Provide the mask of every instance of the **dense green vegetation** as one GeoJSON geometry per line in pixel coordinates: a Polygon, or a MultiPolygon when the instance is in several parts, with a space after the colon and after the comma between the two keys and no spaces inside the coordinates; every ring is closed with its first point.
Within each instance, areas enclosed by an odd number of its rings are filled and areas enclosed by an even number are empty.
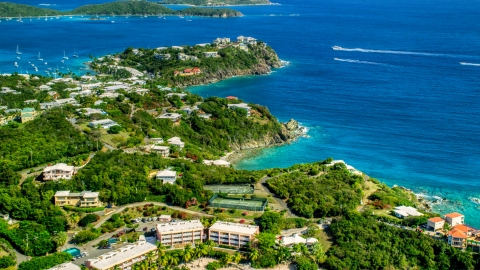
{"type": "Polygon", "coordinates": [[[9,242],[5,239],[4,238],[0,238],[0,253],[3,254],[0,258],[0,269],[5,269],[15,265],[16,263],[16,255],[13,248],[9,242]]]}
{"type": "MultiPolygon", "coordinates": [[[[183,49],[166,48],[161,50],[140,48],[137,53],[133,48],[128,48],[117,56],[121,59],[120,65],[131,67],[160,76],[168,83],[172,83],[176,85],[192,85],[202,83],[204,78],[219,77],[218,79],[222,79],[226,77],[236,75],[233,73],[241,71],[245,72],[253,70],[251,74],[258,74],[269,72],[269,66],[281,66],[280,61],[277,55],[272,49],[261,42],[256,45],[248,45],[248,51],[243,50],[238,47],[230,46],[223,48],[219,48],[214,45],[196,46],[183,46],[183,49]],[[201,73],[193,76],[175,76],[175,71],[182,71],[192,67],[197,67],[201,69],[201,73]],[[198,60],[177,60],[180,53],[190,56],[194,56],[198,60]],[[205,57],[204,52],[217,52],[219,57],[205,57]],[[170,54],[170,58],[163,60],[157,56],[170,54]]],[[[101,65],[107,63],[110,65],[114,64],[113,58],[103,57],[101,60],[97,59],[91,64],[92,68],[105,74],[108,69],[108,65],[101,65]]]]}
{"type": "Polygon", "coordinates": [[[437,241],[426,235],[418,232],[393,227],[377,221],[367,213],[363,215],[349,211],[341,218],[334,220],[330,228],[336,244],[327,252],[328,257],[324,265],[329,269],[443,269],[473,269],[474,261],[471,253],[462,251],[449,246],[445,242],[437,241]]]}
{"type": "Polygon", "coordinates": [[[325,166],[329,161],[313,163],[306,165],[296,165],[281,172],[267,180],[268,187],[276,194],[283,199],[286,199],[292,210],[305,217],[320,217],[341,215],[344,211],[354,210],[359,203],[362,197],[362,184],[364,180],[361,176],[354,175],[347,170],[344,164],[336,164],[333,166],[325,166]]]}
{"type": "Polygon", "coordinates": [[[94,4],[81,6],[71,11],[60,11],[52,9],[40,8],[28,5],[5,2],[0,2],[0,16],[15,17],[21,16],[25,17],[32,16],[45,16],[72,15],[108,15],[156,15],[160,14],[165,15],[176,15],[187,14],[191,16],[224,17],[235,17],[243,15],[240,12],[230,9],[223,8],[219,9],[193,8],[188,8],[184,10],[174,10],[153,2],[141,1],[121,1],[117,2],[112,2],[101,4],[94,4]]]}
{"type": "Polygon", "coordinates": [[[270,4],[271,2],[267,0],[160,0],[160,3],[165,4],[177,4],[194,5],[198,6],[217,5],[245,5],[266,4],[270,4]]]}
{"type": "Polygon", "coordinates": [[[48,269],[52,267],[63,263],[71,260],[72,256],[68,253],[64,252],[58,252],[60,253],[55,253],[47,256],[41,257],[32,258],[32,259],[21,263],[18,268],[18,270],[31,270],[48,269]]]}
{"type": "Polygon", "coordinates": [[[27,16],[46,16],[44,15],[51,16],[59,15],[62,13],[56,10],[36,7],[28,5],[23,4],[19,4],[7,2],[0,2],[0,17],[18,17],[19,15],[24,17],[27,16]]]}
{"type": "MultiPolygon", "coordinates": [[[[42,116],[26,123],[21,128],[17,128],[6,126],[0,128],[0,163],[0,167],[18,170],[25,168],[33,167],[37,165],[79,155],[80,154],[87,153],[96,149],[96,142],[84,135],[78,130],[73,127],[62,115],[60,110],[51,110],[43,112],[42,116]]],[[[0,179],[0,184],[4,185],[12,183],[5,183],[3,179],[0,179]]]]}

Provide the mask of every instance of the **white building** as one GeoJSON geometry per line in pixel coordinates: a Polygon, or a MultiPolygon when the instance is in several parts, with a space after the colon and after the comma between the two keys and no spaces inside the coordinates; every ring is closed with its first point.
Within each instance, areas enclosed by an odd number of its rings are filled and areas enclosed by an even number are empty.
{"type": "Polygon", "coordinates": [[[160,224],[157,224],[156,231],[158,241],[162,243],[163,245],[168,246],[187,244],[193,244],[197,241],[203,241],[203,235],[204,227],[200,221],[201,220],[192,220],[190,221],[172,222],[160,224]]]}
{"type": "Polygon", "coordinates": [[[158,180],[162,180],[162,183],[165,184],[174,184],[176,180],[177,176],[177,175],[176,171],[166,170],[162,170],[164,171],[159,171],[156,176],[157,181],[158,180]]]}
{"type": "Polygon", "coordinates": [[[104,115],[106,114],[103,110],[99,109],[87,108],[80,108],[82,109],[77,109],[77,112],[81,113],[87,116],[89,116],[93,114],[100,114],[104,115]]]}
{"type": "Polygon", "coordinates": [[[241,36],[237,37],[237,42],[242,43],[250,44],[252,45],[256,45],[257,43],[257,39],[256,39],[252,37],[248,37],[241,36]]]}
{"type": "Polygon", "coordinates": [[[217,221],[209,228],[209,232],[208,239],[209,239],[220,245],[225,245],[234,246],[239,248],[247,245],[252,240],[255,235],[259,233],[259,227],[255,225],[249,225],[229,222],[217,221]]]}
{"type": "Polygon", "coordinates": [[[109,252],[100,256],[96,258],[87,260],[85,263],[87,268],[90,269],[107,270],[112,269],[116,266],[121,267],[118,269],[132,269],[131,267],[136,263],[140,262],[146,259],[146,255],[151,252],[155,253],[157,249],[156,245],[143,240],[139,240],[138,242],[119,248],[114,251],[109,252]]]}
{"type": "Polygon", "coordinates": [[[204,164],[207,165],[213,165],[223,167],[230,167],[231,163],[227,161],[223,160],[204,160],[204,164]]]}
{"type": "Polygon", "coordinates": [[[169,156],[170,152],[169,151],[169,147],[167,146],[163,146],[151,145],[149,150],[150,152],[154,152],[159,154],[164,158],[169,156]]]}
{"type": "Polygon", "coordinates": [[[251,107],[247,106],[249,105],[245,103],[241,103],[237,104],[229,104],[227,105],[229,109],[236,109],[236,108],[245,110],[247,112],[247,116],[250,116],[251,107]]]}
{"type": "Polygon", "coordinates": [[[177,113],[166,113],[164,114],[163,114],[157,117],[157,118],[162,119],[168,119],[174,122],[176,122],[180,120],[182,115],[177,113]]]}
{"type": "Polygon", "coordinates": [[[214,58],[219,56],[217,52],[205,52],[203,53],[206,58],[214,58]]]}
{"type": "Polygon", "coordinates": [[[405,218],[411,216],[423,216],[423,214],[419,212],[415,208],[407,206],[396,206],[393,211],[396,217],[397,216],[399,218],[405,218]]]}
{"type": "Polygon", "coordinates": [[[230,38],[226,38],[227,37],[223,38],[216,38],[213,42],[214,44],[221,45],[225,45],[230,43],[231,42],[230,38]]]}
{"type": "Polygon", "coordinates": [[[178,147],[181,149],[183,149],[185,145],[185,143],[181,141],[182,140],[178,137],[173,137],[167,140],[167,141],[170,145],[178,147]]]}
{"type": "Polygon", "coordinates": [[[464,224],[464,215],[463,215],[459,213],[454,212],[452,213],[451,213],[444,215],[444,218],[447,223],[450,224],[451,227],[453,227],[457,225],[464,224]]]}
{"type": "Polygon", "coordinates": [[[441,229],[442,229],[445,223],[445,220],[439,217],[434,217],[429,219],[428,218],[427,224],[427,228],[428,228],[434,231],[441,229]]]}
{"type": "Polygon", "coordinates": [[[67,179],[67,180],[71,179],[76,172],[74,166],[68,166],[67,164],[63,163],[58,163],[58,164],[51,166],[47,166],[43,171],[43,180],[50,180],[67,179]]]}
{"type": "Polygon", "coordinates": [[[65,262],[67,263],[60,264],[46,270],[81,270],[81,268],[80,267],[76,265],[71,262],[65,262]]]}
{"type": "Polygon", "coordinates": [[[163,138],[150,138],[149,141],[154,144],[163,144],[164,142],[163,138]]]}
{"type": "Polygon", "coordinates": [[[110,119],[103,119],[101,120],[91,121],[89,124],[90,127],[94,128],[99,126],[105,129],[107,129],[113,126],[117,126],[119,124],[114,121],[110,119]]]}

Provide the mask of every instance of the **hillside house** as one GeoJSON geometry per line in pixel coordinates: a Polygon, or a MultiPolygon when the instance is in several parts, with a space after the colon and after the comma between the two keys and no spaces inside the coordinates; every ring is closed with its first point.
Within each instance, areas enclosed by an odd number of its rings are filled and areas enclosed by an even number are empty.
{"type": "Polygon", "coordinates": [[[118,123],[110,119],[103,119],[101,120],[91,121],[89,124],[89,126],[93,128],[100,127],[106,129],[107,129],[113,126],[117,126],[118,124],[118,123]]]}
{"type": "Polygon", "coordinates": [[[162,119],[168,119],[172,121],[173,122],[177,122],[181,119],[182,115],[177,113],[167,113],[163,114],[157,117],[157,118],[162,119]]]}
{"type": "Polygon", "coordinates": [[[404,219],[402,218],[404,218],[412,216],[423,216],[423,214],[419,212],[415,208],[407,206],[396,206],[393,211],[396,217],[404,219]]]}
{"type": "Polygon", "coordinates": [[[42,173],[43,175],[43,180],[52,180],[67,179],[67,180],[71,179],[76,172],[74,166],[68,166],[67,164],[63,163],[58,163],[58,164],[51,166],[49,166],[45,167],[42,173]]]}
{"type": "Polygon", "coordinates": [[[167,141],[170,145],[175,146],[180,148],[180,150],[184,148],[185,144],[184,141],[183,143],[179,137],[173,137],[167,140],[167,141]]]}
{"type": "Polygon", "coordinates": [[[218,53],[216,52],[204,52],[203,55],[207,58],[212,58],[219,57],[218,53]]]}
{"type": "Polygon", "coordinates": [[[156,176],[157,181],[158,180],[162,180],[162,183],[165,184],[174,184],[176,180],[177,176],[177,175],[176,171],[166,170],[162,170],[164,171],[159,171],[156,176]]]}
{"type": "Polygon", "coordinates": [[[236,108],[244,110],[247,112],[247,116],[250,116],[251,107],[249,106],[247,105],[249,104],[244,103],[241,103],[237,104],[229,104],[227,105],[229,109],[238,109],[236,108]]]}
{"type": "Polygon", "coordinates": [[[445,223],[445,220],[439,217],[435,217],[428,219],[427,224],[427,228],[432,230],[435,231],[442,229],[445,223]]]}
{"type": "Polygon", "coordinates": [[[55,204],[57,206],[65,206],[88,207],[98,207],[103,204],[99,201],[99,192],[83,191],[80,193],[73,193],[69,191],[57,191],[54,196],[55,204]]]}
{"type": "Polygon", "coordinates": [[[21,123],[24,123],[33,120],[37,114],[37,113],[34,108],[25,108],[21,110],[21,113],[20,117],[21,123]]]}
{"type": "Polygon", "coordinates": [[[454,212],[444,215],[444,217],[445,221],[453,227],[457,225],[464,224],[464,215],[463,215],[459,213],[454,212]]]}

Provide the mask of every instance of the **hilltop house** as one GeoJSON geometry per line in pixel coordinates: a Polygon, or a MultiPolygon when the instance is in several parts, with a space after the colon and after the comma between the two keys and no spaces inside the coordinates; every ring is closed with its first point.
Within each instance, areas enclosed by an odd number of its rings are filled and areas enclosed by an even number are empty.
{"type": "Polygon", "coordinates": [[[236,108],[245,110],[247,112],[247,116],[250,116],[251,107],[247,106],[249,105],[245,103],[241,103],[237,104],[229,104],[227,105],[229,109],[236,109],[236,108]]]}
{"type": "Polygon", "coordinates": [[[226,45],[230,43],[231,42],[230,38],[226,38],[227,37],[223,38],[216,38],[213,42],[213,44],[220,45],[226,45]]]}
{"type": "Polygon", "coordinates": [[[393,211],[396,217],[397,216],[399,218],[405,218],[411,216],[423,216],[423,214],[419,212],[415,208],[407,206],[396,206],[393,211]]]}
{"type": "Polygon", "coordinates": [[[165,184],[174,184],[176,180],[177,176],[177,175],[176,171],[172,171],[167,169],[168,170],[159,171],[156,176],[157,181],[158,180],[162,180],[162,183],[165,184]]]}
{"type": "Polygon", "coordinates": [[[34,108],[25,108],[21,110],[21,116],[20,114],[21,123],[24,123],[30,121],[34,119],[37,113],[36,112],[34,108]]]}
{"type": "Polygon", "coordinates": [[[103,204],[99,201],[99,192],[83,191],[80,193],[72,193],[69,191],[57,191],[54,196],[55,200],[55,206],[66,206],[89,207],[98,207],[103,204]]]}
{"type": "Polygon", "coordinates": [[[257,39],[256,39],[252,37],[248,37],[241,36],[237,37],[237,42],[242,43],[244,43],[252,45],[256,45],[257,43],[257,39]]]}
{"type": "Polygon", "coordinates": [[[57,164],[52,166],[48,166],[44,168],[43,173],[43,180],[50,180],[67,179],[67,180],[71,179],[76,172],[74,166],[68,166],[67,164],[63,163],[59,163],[57,164]]]}

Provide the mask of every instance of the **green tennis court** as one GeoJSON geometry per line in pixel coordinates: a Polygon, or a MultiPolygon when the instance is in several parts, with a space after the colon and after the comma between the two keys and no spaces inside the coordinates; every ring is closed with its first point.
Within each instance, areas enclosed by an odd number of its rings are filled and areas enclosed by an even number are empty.
{"type": "Polygon", "coordinates": [[[210,190],[214,193],[235,194],[253,194],[254,190],[253,186],[249,185],[207,185],[209,186],[204,186],[204,189],[209,190],[210,190]]]}
{"type": "Polygon", "coordinates": [[[267,204],[267,199],[247,199],[231,198],[219,197],[215,194],[210,201],[209,204],[212,207],[221,208],[240,209],[254,211],[263,211],[267,204]]]}

